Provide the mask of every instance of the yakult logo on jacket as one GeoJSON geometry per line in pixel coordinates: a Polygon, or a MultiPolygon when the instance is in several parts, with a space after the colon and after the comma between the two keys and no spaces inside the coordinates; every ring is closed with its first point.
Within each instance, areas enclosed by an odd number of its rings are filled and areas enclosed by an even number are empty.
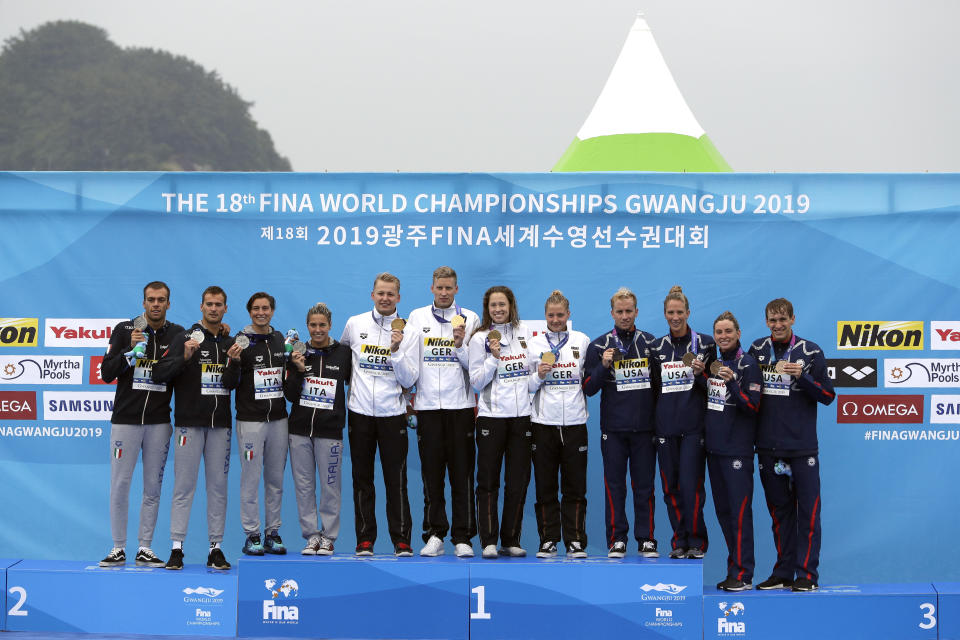
{"type": "Polygon", "coordinates": [[[80,319],[70,318],[46,318],[45,323],[45,333],[44,344],[48,347],[78,347],[107,348],[113,328],[118,324],[130,320],[125,318],[117,319],[91,318],[80,319]]]}
{"type": "Polygon", "coordinates": [[[839,395],[837,399],[837,423],[907,424],[922,423],[923,419],[924,395],[839,395]]]}

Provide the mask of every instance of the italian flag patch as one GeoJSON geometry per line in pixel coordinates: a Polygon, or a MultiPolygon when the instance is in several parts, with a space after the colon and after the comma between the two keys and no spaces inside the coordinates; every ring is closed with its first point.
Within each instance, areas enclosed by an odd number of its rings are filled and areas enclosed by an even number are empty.
{"type": "Polygon", "coordinates": [[[122,448],[118,447],[115,447],[113,451],[113,457],[117,459],[120,459],[122,455],[122,448]]]}
{"type": "Polygon", "coordinates": [[[243,454],[243,458],[247,461],[251,461],[253,458],[253,451],[251,450],[245,450],[243,454]]]}
{"type": "Polygon", "coordinates": [[[178,445],[182,447],[186,445],[187,441],[187,436],[185,435],[180,435],[178,438],[178,445]]]}

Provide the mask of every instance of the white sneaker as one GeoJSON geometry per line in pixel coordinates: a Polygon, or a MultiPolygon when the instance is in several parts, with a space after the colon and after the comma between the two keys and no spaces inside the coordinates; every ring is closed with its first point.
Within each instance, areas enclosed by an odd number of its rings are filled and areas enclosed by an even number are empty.
{"type": "Polygon", "coordinates": [[[431,557],[439,556],[445,554],[444,541],[435,535],[430,537],[420,552],[420,556],[431,557]]]}
{"type": "Polygon", "coordinates": [[[570,543],[567,547],[567,556],[572,558],[576,558],[580,559],[588,557],[587,553],[580,542],[575,541],[570,543]]]}
{"type": "Polygon", "coordinates": [[[483,548],[482,553],[482,558],[487,559],[494,559],[498,558],[498,551],[495,545],[488,545],[483,548]]]}
{"type": "Polygon", "coordinates": [[[621,558],[625,557],[626,553],[626,546],[625,542],[621,541],[616,541],[609,547],[608,554],[608,558],[621,558]]]}
{"type": "Polygon", "coordinates": [[[556,543],[549,541],[545,541],[540,547],[536,554],[536,558],[549,558],[557,556],[557,547],[556,543]]]}
{"type": "Polygon", "coordinates": [[[307,540],[306,545],[301,552],[301,555],[316,555],[319,548],[321,544],[321,538],[317,535],[313,535],[307,540]]]}
{"type": "Polygon", "coordinates": [[[508,547],[503,547],[500,551],[501,554],[510,557],[526,557],[526,551],[522,547],[516,546],[510,546],[508,547]]]}
{"type": "Polygon", "coordinates": [[[455,545],[455,555],[458,557],[474,557],[474,551],[472,545],[465,543],[459,543],[455,545]]]}

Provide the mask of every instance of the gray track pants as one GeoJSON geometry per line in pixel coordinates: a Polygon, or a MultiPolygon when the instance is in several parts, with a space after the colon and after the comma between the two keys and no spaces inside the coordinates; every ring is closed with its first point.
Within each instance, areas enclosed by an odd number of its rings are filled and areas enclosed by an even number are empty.
{"type": "Polygon", "coordinates": [[[343,447],[342,440],[322,438],[312,438],[300,435],[289,434],[289,442],[291,469],[295,486],[299,520],[303,538],[308,539],[314,535],[320,534],[332,541],[336,540],[340,526],[341,486],[341,471],[343,447]],[[320,497],[317,501],[317,471],[320,478],[320,497]],[[318,530],[318,511],[321,528],[318,530]]]}
{"type": "Polygon", "coordinates": [[[208,534],[210,542],[222,542],[224,532],[227,501],[227,481],[230,461],[229,457],[232,430],[228,428],[190,427],[176,427],[174,441],[175,471],[170,530],[172,540],[183,542],[186,538],[191,508],[196,488],[201,457],[204,463],[207,506],[208,534]]]}
{"type": "Polygon", "coordinates": [[[141,450],[143,463],[143,492],[139,522],[138,540],[141,546],[150,547],[156,524],[164,469],[168,453],[172,428],[170,423],[144,425],[111,424],[110,438],[111,454],[110,501],[110,514],[113,543],[115,547],[125,548],[131,479],[141,450]]]}
{"type": "Polygon", "coordinates": [[[259,485],[262,472],[264,486],[265,524],[264,533],[277,532],[281,525],[281,514],[283,482],[288,446],[288,431],[287,418],[266,422],[253,422],[237,421],[237,437],[241,461],[241,523],[246,536],[259,534],[261,525],[259,514],[259,485]]]}

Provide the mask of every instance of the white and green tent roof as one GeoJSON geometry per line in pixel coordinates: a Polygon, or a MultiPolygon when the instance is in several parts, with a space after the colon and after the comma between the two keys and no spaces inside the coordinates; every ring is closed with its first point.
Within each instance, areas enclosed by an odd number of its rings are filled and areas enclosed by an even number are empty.
{"type": "Polygon", "coordinates": [[[707,172],[732,170],[720,154],[697,121],[680,92],[643,16],[638,15],[601,93],[575,139],[554,167],[552,171],[632,171],[707,172]]]}

